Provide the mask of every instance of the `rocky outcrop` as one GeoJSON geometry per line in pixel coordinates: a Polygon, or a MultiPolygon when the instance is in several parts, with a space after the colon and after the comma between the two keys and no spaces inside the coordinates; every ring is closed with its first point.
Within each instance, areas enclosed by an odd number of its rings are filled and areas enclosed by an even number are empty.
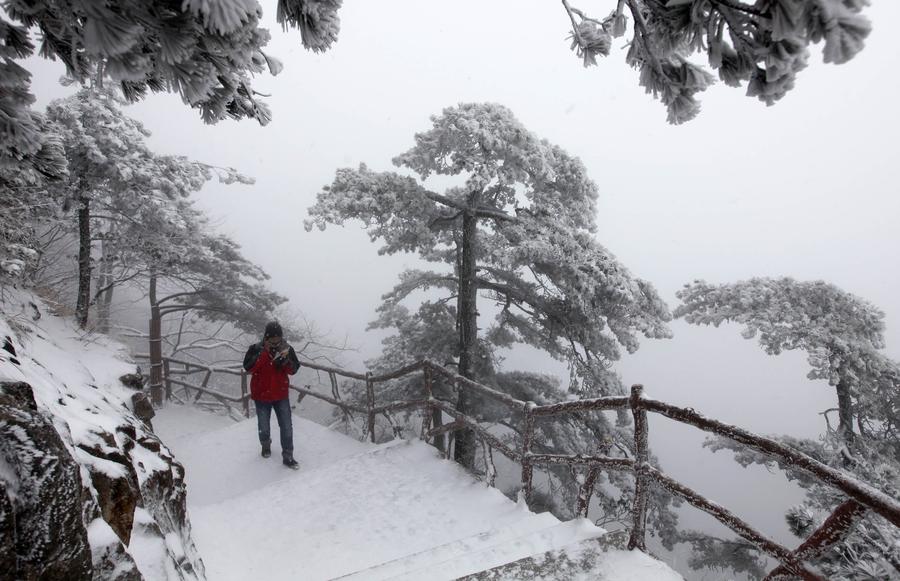
{"type": "MultiPolygon", "coordinates": [[[[121,541],[117,534],[102,516],[98,504],[92,499],[84,504],[83,521],[86,525],[91,551],[93,572],[91,581],[143,581],[143,577],[131,555],[121,541]]],[[[86,494],[90,499],[91,495],[90,490],[86,490],[86,494]]]]}
{"type": "Polygon", "coordinates": [[[0,382],[0,548],[0,579],[53,579],[90,580],[92,576],[92,558],[86,530],[82,520],[82,507],[84,499],[80,469],[49,419],[39,411],[31,387],[25,382],[0,382]]]}
{"type": "MultiPolygon", "coordinates": [[[[182,578],[205,577],[202,562],[197,558],[193,560],[189,557],[198,553],[190,536],[184,533],[190,531],[186,508],[187,491],[184,477],[185,473],[184,468],[168,454],[159,449],[160,455],[170,463],[170,469],[152,472],[142,483],[141,488],[147,509],[155,524],[162,531],[175,531],[181,535],[182,545],[188,549],[184,554],[178,555],[172,552],[170,557],[176,564],[182,578]]],[[[147,440],[140,444],[150,450],[160,445],[158,441],[147,440]]]]}
{"type": "Polygon", "coordinates": [[[137,535],[142,546],[154,546],[172,566],[166,567],[178,580],[203,580],[206,574],[190,534],[183,467],[138,417],[119,405],[121,423],[112,431],[103,430],[99,423],[77,442],[65,443],[72,434],[61,432],[37,406],[31,387],[25,382],[0,383],[0,581],[50,579],[109,581],[139,581],[144,578],[129,551],[137,535]]]}
{"type": "Polygon", "coordinates": [[[191,581],[205,579],[204,568],[190,534],[190,526],[186,506],[186,488],[183,468],[149,428],[147,422],[123,410],[121,418],[124,422],[111,431],[94,430],[91,434],[92,445],[78,445],[78,455],[90,478],[92,495],[96,503],[99,518],[89,522],[89,528],[97,533],[92,538],[95,580],[131,581],[142,578],[136,568],[129,570],[127,560],[131,558],[124,548],[131,548],[136,543],[164,555],[171,578],[191,581]]]}
{"type": "Polygon", "coordinates": [[[146,377],[139,373],[128,373],[119,377],[119,381],[125,386],[135,390],[142,390],[146,381],[146,377]]]}
{"type": "Polygon", "coordinates": [[[143,392],[138,392],[133,394],[131,398],[132,408],[136,416],[152,431],[152,424],[151,420],[156,415],[149,397],[143,392]]]}
{"type": "MultiPolygon", "coordinates": [[[[103,447],[94,447],[78,446],[96,459],[104,461],[100,468],[88,470],[102,517],[126,547],[130,541],[135,509],[142,503],[136,472],[125,452],[119,449],[115,438],[112,434],[95,432],[96,436],[107,444],[103,447]]],[[[97,462],[92,462],[91,466],[97,466],[97,462]]]]}
{"type": "Polygon", "coordinates": [[[192,539],[186,504],[184,469],[152,431],[153,408],[140,388],[144,384],[139,372],[129,377],[123,346],[101,335],[86,343],[66,318],[45,316],[39,329],[21,318],[11,321],[0,307],[0,377],[16,379],[0,384],[0,581],[50,579],[108,581],[140,581],[145,577],[192,581],[205,580],[204,567],[192,539]]]}

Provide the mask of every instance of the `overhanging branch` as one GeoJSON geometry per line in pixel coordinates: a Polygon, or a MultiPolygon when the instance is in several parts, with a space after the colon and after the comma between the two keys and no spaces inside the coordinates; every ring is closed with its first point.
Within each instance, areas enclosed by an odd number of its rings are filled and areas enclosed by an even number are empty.
{"type": "Polygon", "coordinates": [[[162,303],[184,296],[192,296],[211,293],[213,291],[200,289],[196,291],[186,291],[172,294],[163,298],[158,300],[157,303],[161,305],[162,303]]]}
{"type": "Polygon", "coordinates": [[[168,307],[160,308],[160,316],[162,316],[176,312],[180,312],[192,310],[202,311],[217,312],[234,315],[233,311],[224,308],[198,305],[184,305],[186,306],[168,307]]]}
{"type": "MultiPolygon", "coordinates": [[[[426,191],[425,196],[435,202],[462,212],[473,212],[475,216],[480,217],[489,218],[502,221],[515,222],[516,218],[496,208],[481,206],[472,207],[452,199],[446,196],[432,192],[426,191]]],[[[452,217],[457,218],[459,214],[452,217]]]]}

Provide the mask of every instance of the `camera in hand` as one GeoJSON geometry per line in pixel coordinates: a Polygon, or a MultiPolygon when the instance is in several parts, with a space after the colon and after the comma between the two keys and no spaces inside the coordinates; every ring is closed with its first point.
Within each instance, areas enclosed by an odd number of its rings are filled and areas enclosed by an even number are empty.
{"type": "Polygon", "coordinates": [[[290,349],[289,345],[280,338],[273,338],[275,337],[265,339],[265,346],[272,362],[277,368],[283,367],[288,361],[289,349],[290,349]]]}

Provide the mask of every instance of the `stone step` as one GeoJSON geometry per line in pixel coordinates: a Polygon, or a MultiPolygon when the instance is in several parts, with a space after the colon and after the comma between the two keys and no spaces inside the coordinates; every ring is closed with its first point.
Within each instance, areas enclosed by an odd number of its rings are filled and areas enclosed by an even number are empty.
{"type": "Polygon", "coordinates": [[[600,538],[577,542],[555,550],[548,551],[495,567],[460,577],[457,581],[570,581],[574,579],[588,579],[595,581],[684,581],[681,576],[663,563],[640,551],[628,551],[616,547],[617,543],[606,541],[612,534],[600,538]]]}
{"type": "Polygon", "coordinates": [[[551,528],[559,524],[559,520],[548,513],[537,515],[527,513],[527,517],[513,524],[486,531],[473,536],[455,540],[358,571],[336,578],[342,581],[380,581],[392,578],[408,571],[426,568],[435,563],[440,563],[452,558],[482,550],[534,532],[551,528]]]}
{"type": "Polygon", "coordinates": [[[532,531],[496,542],[463,554],[458,554],[441,561],[432,561],[428,565],[414,569],[408,569],[397,575],[387,578],[391,581],[448,581],[490,569],[535,555],[558,549],[577,542],[602,536],[605,532],[585,519],[578,519],[572,521],[556,524],[547,528],[532,531]]]}

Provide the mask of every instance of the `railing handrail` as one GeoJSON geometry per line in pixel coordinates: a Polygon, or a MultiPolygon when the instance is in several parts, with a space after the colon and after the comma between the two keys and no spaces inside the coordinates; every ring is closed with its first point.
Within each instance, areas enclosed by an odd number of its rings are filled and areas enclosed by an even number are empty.
{"type": "MultiPolygon", "coordinates": [[[[230,374],[238,374],[242,371],[242,367],[239,363],[232,366],[223,367],[221,366],[210,366],[195,362],[169,357],[163,357],[164,360],[173,363],[197,368],[200,370],[210,370],[215,373],[216,372],[230,374]]],[[[150,359],[150,355],[143,353],[137,353],[132,356],[139,359],[150,359]]]]}
{"type": "Polygon", "coordinates": [[[900,529],[900,501],[899,501],[845,473],[829,466],[795,449],[769,438],[755,434],[744,429],[708,418],[690,408],[683,408],[652,399],[642,398],[641,405],[646,409],[682,423],[688,424],[708,432],[723,436],[768,455],[777,457],[815,476],[820,480],[842,491],[850,497],[874,510],[900,529]]]}
{"type": "MultiPolygon", "coordinates": [[[[642,386],[633,386],[631,396],[616,396],[567,401],[543,405],[526,402],[464,377],[428,359],[424,359],[392,371],[376,375],[354,372],[309,361],[300,361],[302,366],[329,374],[335,397],[330,397],[306,387],[289,386],[301,397],[310,396],[337,406],[346,413],[367,414],[368,433],[374,442],[374,416],[396,410],[421,408],[425,410],[422,433],[423,438],[461,429],[471,429],[489,446],[522,465],[522,482],[526,500],[530,502],[533,467],[554,465],[587,466],[594,470],[602,468],[632,472],[636,477],[634,525],[629,546],[644,549],[643,521],[646,510],[646,483],[652,481],[708,513],[783,564],[769,575],[787,571],[808,579],[822,579],[803,565],[803,561],[813,557],[829,546],[869,508],[900,529],[900,501],[840,470],[831,467],[795,449],[774,440],[704,416],[694,410],[643,397],[642,386]],[[803,470],[818,480],[839,490],[849,497],[799,548],[792,551],[768,539],[730,512],[668,476],[649,464],[646,412],[658,414],[716,435],[723,436],[803,470]],[[535,417],[549,417],[586,411],[618,410],[631,409],[635,419],[635,458],[617,458],[576,454],[537,454],[532,452],[535,417]],[[481,425],[479,421],[460,412],[448,403],[432,397],[432,383],[435,373],[451,381],[459,387],[469,389],[503,403],[524,416],[521,451],[512,448],[481,425]],[[423,370],[425,399],[399,400],[376,406],[374,385],[409,375],[423,370]],[[355,405],[339,399],[337,376],[366,382],[366,406],[355,405]],[[439,410],[456,420],[452,424],[430,429],[431,410],[439,410]]],[[[197,398],[206,393],[224,402],[243,403],[248,416],[250,395],[246,383],[247,373],[241,368],[213,367],[171,358],[164,358],[167,382],[198,390],[197,398]],[[206,383],[213,372],[241,376],[243,393],[240,398],[206,388],[206,383]],[[202,387],[169,377],[168,367],[171,362],[208,371],[202,387]]],[[[591,491],[579,493],[579,506],[586,512],[591,491]]]]}

